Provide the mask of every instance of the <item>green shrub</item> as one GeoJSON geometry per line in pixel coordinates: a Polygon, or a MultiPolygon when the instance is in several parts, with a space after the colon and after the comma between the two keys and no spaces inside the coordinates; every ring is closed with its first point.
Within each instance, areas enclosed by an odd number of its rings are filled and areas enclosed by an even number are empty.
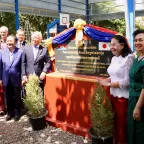
{"type": "Polygon", "coordinates": [[[44,109],[44,98],[42,90],[40,86],[39,85],[39,78],[36,76],[31,74],[30,76],[29,74],[28,82],[27,82],[25,87],[26,93],[26,95],[24,99],[23,98],[25,106],[28,110],[28,115],[35,118],[35,117],[39,117],[43,115],[44,109]]]}
{"type": "Polygon", "coordinates": [[[114,123],[114,114],[110,100],[106,94],[106,92],[103,88],[98,82],[96,85],[96,90],[95,88],[94,92],[92,96],[89,96],[89,107],[91,120],[94,134],[99,137],[112,136],[114,123]]]}

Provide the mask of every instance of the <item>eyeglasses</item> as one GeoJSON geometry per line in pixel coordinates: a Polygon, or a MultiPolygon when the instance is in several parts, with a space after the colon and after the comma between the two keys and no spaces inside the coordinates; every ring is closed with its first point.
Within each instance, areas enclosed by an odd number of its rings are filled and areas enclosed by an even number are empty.
{"type": "Polygon", "coordinates": [[[113,46],[113,47],[117,45],[119,43],[113,43],[108,46],[111,47],[113,46]]]}
{"type": "Polygon", "coordinates": [[[124,44],[122,43],[113,43],[109,45],[109,47],[113,47],[118,45],[119,44],[124,44]]]}

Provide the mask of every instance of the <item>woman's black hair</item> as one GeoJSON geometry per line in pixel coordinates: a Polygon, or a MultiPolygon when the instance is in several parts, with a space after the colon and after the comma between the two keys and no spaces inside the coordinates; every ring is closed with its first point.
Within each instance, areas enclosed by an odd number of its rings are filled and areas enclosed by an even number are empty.
{"type": "Polygon", "coordinates": [[[113,39],[114,37],[117,41],[118,40],[119,43],[124,45],[124,48],[122,49],[121,56],[123,57],[127,56],[127,55],[132,53],[132,51],[130,47],[126,38],[120,35],[115,35],[111,38],[113,39]]]}
{"type": "Polygon", "coordinates": [[[138,29],[134,31],[133,34],[133,38],[137,37],[135,36],[141,33],[144,33],[144,29],[138,29]]]}

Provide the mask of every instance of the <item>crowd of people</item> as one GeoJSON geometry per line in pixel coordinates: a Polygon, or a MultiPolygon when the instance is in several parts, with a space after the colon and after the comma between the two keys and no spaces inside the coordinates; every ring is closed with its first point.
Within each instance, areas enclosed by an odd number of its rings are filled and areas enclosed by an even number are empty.
{"type": "MultiPolygon", "coordinates": [[[[113,54],[114,55],[111,61],[110,65],[107,70],[109,75],[109,78],[102,80],[98,80],[101,84],[106,86],[110,86],[110,90],[112,106],[115,113],[115,121],[114,125],[115,131],[115,144],[143,144],[144,130],[144,30],[137,30],[133,32],[134,42],[135,49],[137,53],[135,56],[132,52],[127,40],[124,36],[119,35],[115,35],[112,37],[110,47],[113,54]]],[[[8,28],[3,25],[0,29],[0,34],[1,38],[0,45],[0,85],[1,89],[0,102],[0,115],[5,115],[5,108],[7,112],[6,122],[14,117],[15,122],[19,120],[21,115],[21,106],[22,102],[21,97],[21,89],[24,84],[28,81],[29,74],[33,74],[39,77],[40,81],[40,86],[43,90],[44,84],[43,83],[47,73],[51,66],[51,61],[47,49],[41,45],[42,38],[42,34],[37,31],[32,34],[31,39],[31,44],[27,44],[25,40],[25,35],[23,30],[19,29],[16,34],[16,36],[12,35],[8,35],[8,28]]]]}
{"type": "Polygon", "coordinates": [[[42,39],[42,35],[41,32],[36,31],[32,33],[31,38],[31,43],[27,43],[25,40],[25,34],[23,30],[21,29],[17,30],[16,36],[14,35],[8,35],[8,28],[4,26],[3,25],[0,29],[0,34],[1,38],[0,45],[0,85],[1,89],[0,102],[0,115],[4,115],[6,111],[7,112],[6,121],[10,121],[13,117],[15,121],[19,120],[21,116],[22,100],[22,88],[28,80],[28,75],[33,74],[39,77],[40,81],[40,86],[43,90],[44,85],[44,81],[46,74],[49,70],[51,65],[51,61],[48,52],[47,48],[43,47],[41,44],[42,39]]]}

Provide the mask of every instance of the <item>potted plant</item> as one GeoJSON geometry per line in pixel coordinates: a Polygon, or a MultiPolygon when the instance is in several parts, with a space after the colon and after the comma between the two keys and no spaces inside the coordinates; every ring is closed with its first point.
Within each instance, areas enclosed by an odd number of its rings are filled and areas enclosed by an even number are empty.
{"type": "Polygon", "coordinates": [[[89,134],[92,138],[92,144],[113,144],[113,136],[114,118],[114,114],[110,100],[107,95],[105,90],[102,85],[101,85],[98,83],[96,83],[96,89],[94,91],[93,96],[92,94],[89,98],[89,103],[90,116],[92,124],[92,128],[89,130],[89,134]]]}
{"type": "Polygon", "coordinates": [[[29,120],[33,130],[40,130],[45,128],[46,127],[46,123],[45,116],[47,115],[47,111],[44,107],[44,98],[42,90],[39,85],[39,78],[36,76],[31,74],[30,76],[29,74],[28,82],[26,84],[25,88],[26,94],[23,100],[26,108],[28,110],[27,115],[29,118],[29,120]]]}

